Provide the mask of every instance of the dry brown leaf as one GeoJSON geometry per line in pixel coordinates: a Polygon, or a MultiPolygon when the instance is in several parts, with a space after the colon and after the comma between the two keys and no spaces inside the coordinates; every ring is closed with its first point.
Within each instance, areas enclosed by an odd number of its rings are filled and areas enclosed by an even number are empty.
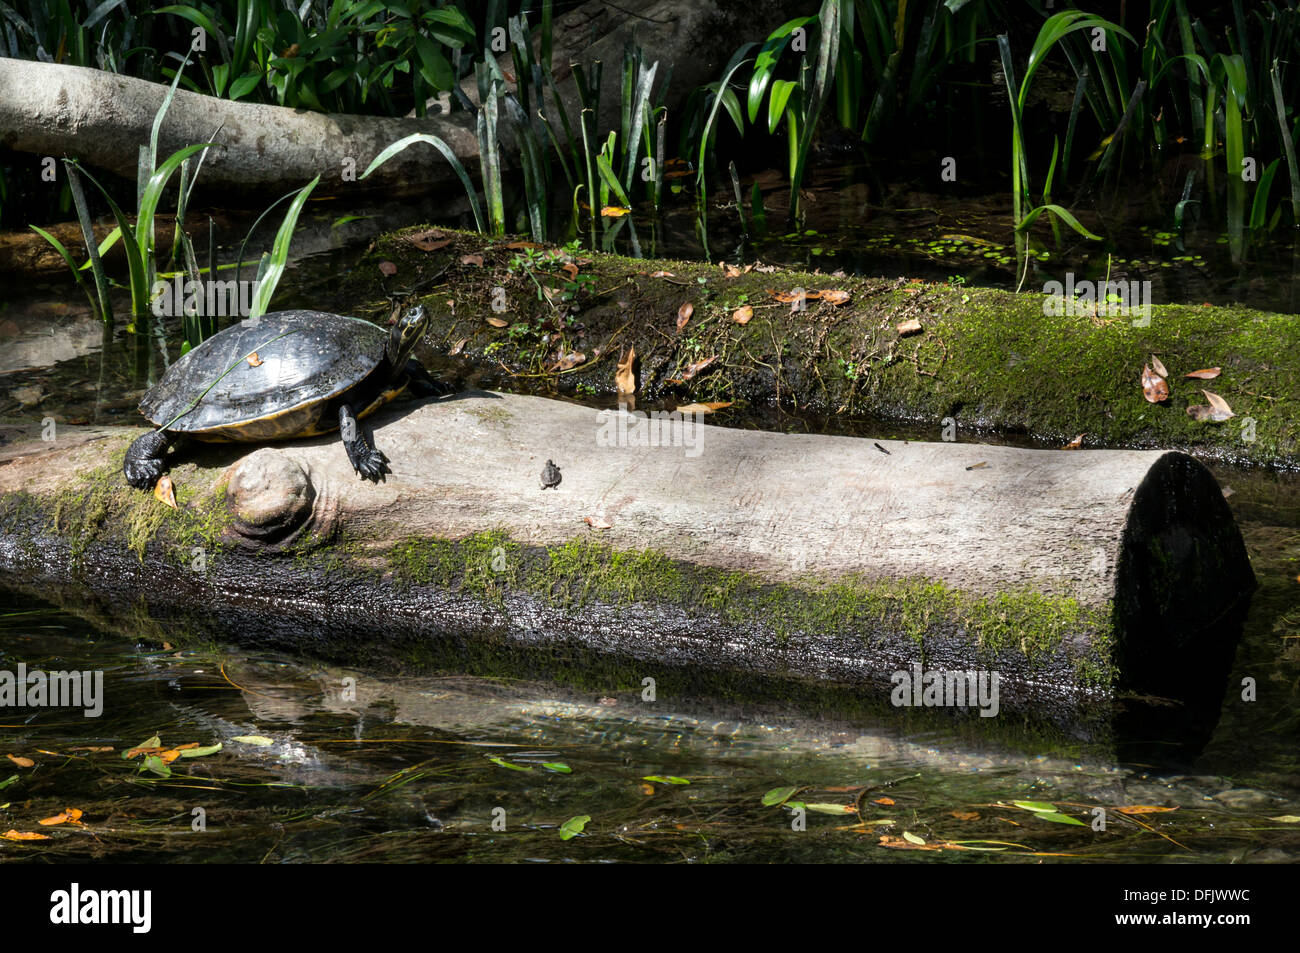
{"type": "Polygon", "coordinates": [[[68,749],[71,751],[84,751],[93,753],[100,752],[110,752],[116,749],[112,746],[74,746],[68,749]]]}
{"type": "Polygon", "coordinates": [[[921,324],[918,319],[913,318],[896,325],[896,330],[900,337],[908,336],[913,334],[920,333],[923,329],[921,324]]]}
{"type": "Polygon", "coordinates": [[[821,300],[834,306],[839,306],[847,303],[851,298],[850,292],[838,289],[829,289],[821,291],[820,296],[821,300]]]}
{"type": "Polygon", "coordinates": [[[579,269],[577,265],[571,262],[568,262],[563,265],[561,269],[568,277],[571,280],[575,279],[579,273],[579,269]]]}
{"type": "Polygon", "coordinates": [[[880,846],[896,849],[911,850],[941,850],[942,848],[938,845],[912,843],[901,837],[889,835],[881,835],[879,842],[880,846]]]}
{"type": "Polygon", "coordinates": [[[629,348],[627,355],[618,362],[615,378],[616,386],[619,395],[632,395],[636,389],[636,379],[634,371],[635,352],[634,348],[629,348]]]}
{"type": "Polygon", "coordinates": [[[173,484],[171,479],[168,475],[164,474],[158,480],[154,487],[153,494],[155,498],[172,508],[177,508],[173,484]]]}
{"type": "Polygon", "coordinates": [[[612,527],[613,523],[605,517],[601,515],[585,516],[583,521],[595,530],[605,530],[612,527]]]}
{"type": "Polygon", "coordinates": [[[802,301],[812,300],[820,297],[820,292],[816,291],[806,291],[801,294],[784,292],[773,289],[767,289],[768,294],[774,297],[778,301],[782,303],[787,303],[796,304],[802,301]]]}
{"type": "Polygon", "coordinates": [[[504,328],[508,326],[509,322],[501,318],[493,316],[486,318],[487,323],[496,328],[504,328]]]}
{"type": "Polygon", "coordinates": [[[1150,366],[1144,364],[1142,373],[1141,382],[1145,399],[1152,403],[1159,403],[1169,398],[1170,393],[1167,381],[1162,377],[1154,372],[1150,366]]]}
{"type": "Polygon", "coordinates": [[[427,253],[441,249],[451,244],[451,238],[439,239],[441,240],[419,239],[410,239],[409,243],[417,249],[427,253]]]}
{"type": "Polygon", "coordinates": [[[737,309],[732,315],[732,320],[736,323],[743,325],[747,324],[752,318],[754,314],[753,307],[746,305],[737,309]]]}
{"type": "Polygon", "coordinates": [[[1163,364],[1154,353],[1151,357],[1151,365],[1155,372],[1162,377],[1168,377],[1169,375],[1167,370],[1163,364]]]}
{"type": "Polygon", "coordinates": [[[467,338],[462,338],[453,344],[448,353],[449,356],[456,356],[462,352],[467,342],[467,338]]]}
{"type": "Polygon", "coordinates": [[[12,829],[0,836],[0,839],[12,841],[21,841],[50,839],[49,835],[32,832],[22,832],[12,829]]]}
{"type": "Polygon", "coordinates": [[[1084,434],[1080,434],[1061,449],[1066,450],[1076,450],[1081,448],[1084,434]]]}
{"type": "Polygon", "coordinates": [[[980,815],[976,812],[950,811],[950,815],[959,820],[966,821],[970,821],[979,819],[980,815]]]}
{"type": "Polygon", "coordinates": [[[391,277],[397,273],[397,267],[392,261],[381,261],[378,266],[379,269],[383,275],[391,277]]]}
{"type": "Polygon", "coordinates": [[[25,757],[8,754],[6,757],[19,767],[28,768],[33,767],[35,763],[33,760],[25,757]]]}
{"type": "Polygon", "coordinates": [[[670,278],[675,277],[674,273],[664,270],[660,270],[649,274],[649,277],[656,278],[670,278]]]}
{"type": "Polygon", "coordinates": [[[1210,380],[1216,378],[1221,372],[1221,367],[1211,367],[1213,368],[1200,369],[1189,373],[1184,376],[1187,378],[1193,379],[1210,380]]]}
{"type": "Polygon", "coordinates": [[[250,367],[257,367],[262,366],[263,363],[256,351],[247,356],[247,362],[250,367]]]}
{"type": "Polygon", "coordinates": [[[680,379],[683,382],[691,379],[718,359],[716,354],[692,363],[684,370],[680,379]]]}
{"type": "Polygon", "coordinates": [[[544,245],[537,243],[525,241],[515,241],[504,245],[508,249],[516,250],[529,249],[537,249],[544,248],[544,245]]]}
{"type": "Polygon", "coordinates": [[[739,267],[726,263],[721,263],[720,266],[725,277],[732,278],[738,277],[745,272],[739,267]]]}
{"type": "Polygon", "coordinates": [[[586,357],[583,352],[576,352],[561,353],[557,352],[553,357],[555,358],[551,370],[556,371],[563,371],[568,370],[586,361],[586,357]]]}
{"type": "Polygon", "coordinates": [[[969,471],[986,468],[988,465],[987,461],[980,461],[980,462],[967,466],[965,469],[969,471]]]}
{"type": "Polygon", "coordinates": [[[699,414],[710,413],[731,406],[733,402],[705,402],[703,403],[695,403],[678,406],[675,411],[682,414],[699,414]]]}
{"type": "Polygon", "coordinates": [[[463,255],[460,259],[460,263],[463,265],[482,267],[484,263],[484,255],[475,253],[463,255]]]}
{"type": "Polygon", "coordinates": [[[1205,405],[1191,405],[1186,408],[1188,414],[1194,420],[1206,420],[1214,422],[1224,421],[1236,415],[1224,399],[1216,394],[1205,390],[1201,390],[1209,403],[1205,405]]]}
{"type": "Polygon", "coordinates": [[[753,267],[753,270],[760,273],[774,273],[778,268],[774,265],[768,265],[756,262],[753,267]]]}
{"type": "Polygon", "coordinates": [[[679,308],[677,319],[677,327],[679,331],[688,323],[693,314],[694,308],[693,304],[689,301],[683,303],[679,308]]]}

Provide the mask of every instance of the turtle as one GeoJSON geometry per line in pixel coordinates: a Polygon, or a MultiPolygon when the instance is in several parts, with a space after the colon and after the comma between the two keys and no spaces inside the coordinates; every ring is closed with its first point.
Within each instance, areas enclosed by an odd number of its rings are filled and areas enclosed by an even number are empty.
{"type": "Polygon", "coordinates": [[[423,305],[407,310],[390,332],[363,319],[307,310],[275,312],[234,324],[209,338],[178,359],[140,401],[139,411],[159,428],[136,439],[125,454],[123,473],[131,487],[151,488],[165,471],[168,448],[188,437],[210,442],[258,442],[291,439],[340,430],[350,463],[362,479],[377,482],[390,472],[387,460],[360,429],[356,422],[407,388],[422,394],[447,393],[410,355],[431,322],[423,305]]]}
{"type": "Polygon", "coordinates": [[[541,490],[558,486],[562,479],[561,471],[549,458],[541,474],[541,490]]]}

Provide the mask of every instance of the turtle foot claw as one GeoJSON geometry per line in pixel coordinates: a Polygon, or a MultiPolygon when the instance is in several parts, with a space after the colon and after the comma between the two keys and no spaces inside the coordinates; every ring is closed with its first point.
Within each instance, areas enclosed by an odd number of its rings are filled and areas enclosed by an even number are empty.
{"type": "Polygon", "coordinates": [[[358,455],[357,459],[353,461],[355,469],[361,478],[376,483],[381,482],[390,471],[388,458],[381,451],[370,449],[358,455]]]}

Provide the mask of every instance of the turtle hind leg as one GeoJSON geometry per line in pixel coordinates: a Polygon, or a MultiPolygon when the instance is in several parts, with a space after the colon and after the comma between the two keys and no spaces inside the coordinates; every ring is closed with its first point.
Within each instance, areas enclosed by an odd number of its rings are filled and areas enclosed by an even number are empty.
{"type": "Polygon", "coordinates": [[[381,481],[390,470],[387,457],[371,445],[352,412],[349,406],[345,404],[339,408],[339,428],[350,463],[361,478],[376,482],[381,481]]]}
{"type": "Polygon", "coordinates": [[[128,449],[123,462],[123,473],[129,485],[141,489],[148,489],[154,486],[166,468],[165,458],[173,439],[171,435],[161,429],[142,435],[133,442],[128,449]]]}

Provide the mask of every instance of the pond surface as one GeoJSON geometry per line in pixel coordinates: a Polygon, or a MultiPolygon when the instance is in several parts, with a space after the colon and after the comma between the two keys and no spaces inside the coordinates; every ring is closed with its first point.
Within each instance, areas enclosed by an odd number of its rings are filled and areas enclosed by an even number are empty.
{"type": "MultiPolygon", "coordinates": [[[[866,722],[700,697],[645,700],[627,692],[581,693],[552,684],[470,677],[458,672],[383,678],[277,654],[220,646],[182,651],[143,636],[123,639],[77,616],[0,587],[0,667],[104,672],[105,713],[92,720],[66,709],[0,708],[0,795],[0,831],[43,832],[47,840],[0,841],[0,860],[235,861],[826,861],[1035,862],[1043,857],[1115,861],[1294,861],[1300,858],[1300,487],[1295,474],[1214,465],[1244,534],[1259,580],[1215,735],[1191,765],[1074,762],[965,742],[941,730],[905,737],[896,721],[866,722]],[[123,755],[157,735],[161,748],[222,743],[222,751],[161,764],[123,755]],[[1082,825],[1050,821],[1015,801],[1049,802],[1082,825]],[[39,825],[67,808],[83,811],[82,824],[39,825]],[[1247,676],[1258,684],[1258,701],[1241,701],[1238,687],[1247,676]],[[588,816],[583,832],[563,840],[561,824],[588,816]],[[792,787],[786,804],[763,804],[767,792],[792,787]],[[813,804],[800,831],[790,802],[813,804]],[[1090,827],[1097,807],[1106,809],[1104,832],[1090,827]],[[200,808],[207,832],[191,832],[200,808]]],[[[754,260],[869,274],[907,274],[1015,286],[993,206],[923,198],[856,215],[860,184],[850,170],[827,180],[801,232],[745,242],[730,210],[712,212],[707,239],[680,208],[636,240],[645,254],[754,260]]],[[[0,423],[53,417],[75,423],[138,423],[134,407],[151,374],[117,336],[102,337],[60,279],[10,290],[0,312],[7,347],[0,351],[0,423]]],[[[1122,263],[1075,246],[1035,261],[1030,284],[1070,259],[1092,277],[1110,267],[1162,282],[1155,300],[1238,301],[1282,311],[1297,311],[1290,247],[1261,246],[1247,277],[1213,233],[1167,239],[1139,215],[1126,226],[1122,263]]],[[[897,422],[806,417],[758,408],[728,425],[933,440],[897,422]]],[[[364,235],[301,262],[284,306],[315,303],[364,248],[364,235]]],[[[596,241],[627,252],[636,222],[596,241]]],[[[517,381],[480,376],[460,382],[518,389],[517,381]]],[[[436,218],[412,206],[411,222],[436,218]]]]}

